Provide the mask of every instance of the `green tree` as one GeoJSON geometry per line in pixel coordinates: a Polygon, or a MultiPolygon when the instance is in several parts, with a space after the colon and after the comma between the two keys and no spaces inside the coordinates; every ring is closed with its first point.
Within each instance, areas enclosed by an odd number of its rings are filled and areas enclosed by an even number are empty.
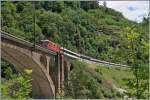
{"type": "Polygon", "coordinates": [[[80,1],[64,1],[65,6],[68,7],[72,7],[70,8],[74,9],[80,8],[80,1]]]}
{"type": "Polygon", "coordinates": [[[135,76],[135,79],[134,80],[129,80],[129,84],[128,85],[131,87],[131,91],[129,91],[130,92],[129,95],[131,95],[131,96],[136,96],[137,97],[137,99],[140,99],[140,98],[148,98],[146,93],[148,91],[148,73],[147,70],[148,70],[148,66],[147,66],[148,65],[148,61],[145,58],[146,56],[143,55],[144,56],[140,55],[142,58],[139,59],[138,56],[140,52],[145,52],[146,51],[147,52],[148,49],[148,44],[146,42],[144,42],[144,40],[140,41],[139,34],[137,32],[135,28],[131,28],[129,27],[124,30],[124,32],[122,34],[124,38],[123,38],[122,42],[124,47],[124,48],[128,48],[128,49],[126,49],[126,52],[129,52],[127,53],[128,56],[127,56],[127,59],[129,59],[130,64],[132,66],[131,69],[133,72],[135,76]],[[142,49],[142,50],[140,49],[141,47],[143,48],[144,47],[144,49],[142,49]],[[144,58],[145,60],[142,60],[144,58]],[[146,60],[146,62],[145,61],[146,60]],[[141,51],[140,50],[141,50],[141,51]],[[146,72],[146,73],[145,73],[146,72]]]}
{"type": "Polygon", "coordinates": [[[10,80],[2,80],[2,87],[1,85],[2,89],[1,87],[2,91],[2,98],[5,99],[11,98],[18,99],[23,99],[27,98],[25,99],[31,98],[30,96],[32,88],[31,81],[31,79],[30,74],[32,73],[25,73],[23,78],[23,76],[15,76],[10,80]]]}
{"type": "Polygon", "coordinates": [[[15,20],[17,16],[16,13],[16,7],[17,6],[13,5],[13,3],[8,1],[9,2],[2,2],[1,8],[2,7],[1,11],[2,17],[2,28],[4,26],[11,27],[15,27],[15,23],[17,23],[15,21],[17,20],[15,20]]]}
{"type": "Polygon", "coordinates": [[[64,1],[54,1],[48,2],[50,1],[45,1],[41,3],[42,7],[46,10],[49,10],[53,12],[57,12],[60,13],[64,8],[64,1]]]}
{"type": "Polygon", "coordinates": [[[80,7],[85,10],[88,11],[90,9],[95,9],[99,7],[98,1],[80,1],[80,7]]]}
{"type": "Polygon", "coordinates": [[[103,3],[104,8],[105,7],[107,7],[106,2],[105,0],[103,3]]]}
{"type": "Polygon", "coordinates": [[[30,69],[25,69],[23,73],[21,74],[14,69],[14,66],[13,66],[7,62],[3,60],[2,61],[2,67],[1,65],[2,71],[2,76],[1,80],[2,84],[1,85],[2,99],[27,99],[31,98],[32,84],[31,86],[32,77],[31,79],[32,70],[30,69]]]}

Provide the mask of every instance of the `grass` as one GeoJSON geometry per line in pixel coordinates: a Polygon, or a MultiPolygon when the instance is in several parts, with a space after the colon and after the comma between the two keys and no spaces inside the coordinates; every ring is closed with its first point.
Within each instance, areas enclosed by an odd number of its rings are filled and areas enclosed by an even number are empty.
{"type": "Polygon", "coordinates": [[[96,71],[100,73],[107,82],[120,88],[122,88],[128,90],[127,81],[128,83],[127,79],[132,79],[134,76],[131,70],[129,69],[131,68],[119,67],[109,67],[105,65],[106,66],[102,65],[90,64],[87,64],[92,68],[96,70],[96,71]]]}

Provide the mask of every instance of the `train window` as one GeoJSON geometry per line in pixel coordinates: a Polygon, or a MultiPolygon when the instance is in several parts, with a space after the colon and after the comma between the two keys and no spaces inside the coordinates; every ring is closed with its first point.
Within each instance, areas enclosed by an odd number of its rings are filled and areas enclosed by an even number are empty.
{"type": "Polygon", "coordinates": [[[51,45],[52,44],[48,44],[49,48],[51,45]]]}

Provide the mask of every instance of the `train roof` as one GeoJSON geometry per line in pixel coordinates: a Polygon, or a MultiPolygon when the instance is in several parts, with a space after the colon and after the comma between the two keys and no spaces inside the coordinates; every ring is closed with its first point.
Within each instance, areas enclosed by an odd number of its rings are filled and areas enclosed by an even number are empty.
{"type": "Polygon", "coordinates": [[[49,40],[41,40],[41,42],[48,42],[58,45],[58,44],[53,42],[49,40]]]}
{"type": "Polygon", "coordinates": [[[48,40],[41,40],[41,42],[51,42],[48,40]]]}

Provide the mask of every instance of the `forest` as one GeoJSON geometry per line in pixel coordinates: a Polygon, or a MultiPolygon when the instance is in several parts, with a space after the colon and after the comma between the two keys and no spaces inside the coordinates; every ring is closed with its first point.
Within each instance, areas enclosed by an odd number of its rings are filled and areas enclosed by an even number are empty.
{"type": "MultiPolygon", "coordinates": [[[[35,23],[35,36],[36,44],[39,44],[40,40],[48,39],[62,46],[75,52],[79,53],[98,59],[115,63],[125,64],[131,66],[130,70],[132,71],[135,78],[128,80],[129,84],[127,85],[131,88],[128,92],[129,97],[134,97],[139,99],[148,98],[148,82],[149,68],[148,70],[149,46],[148,42],[149,40],[149,29],[148,31],[149,23],[149,18],[144,17],[142,22],[138,23],[130,20],[124,17],[122,13],[110,8],[107,8],[107,4],[100,6],[97,1],[38,1],[34,2],[26,1],[1,1],[1,29],[11,34],[32,42],[34,41],[34,21],[35,23]]],[[[71,80],[72,84],[71,87],[66,87],[67,92],[71,95],[65,94],[61,98],[92,98],[90,99],[99,98],[112,98],[123,97],[116,93],[116,94],[106,95],[102,91],[106,90],[100,86],[99,88],[100,83],[97,83],[95,78],[96,77],[86,73],[86,66],[88,65],[78,62],[73,62],[73,66],[78,66],[74,69],[74,73],[71,80]],[[82,75],[81,79],[76,79],[77,75],[82,75]],[[79,89],[77,84],[73,84],[76,81],[79,85],[79,89]],[[87,77],[90,77],[90,81],[88,81],[87,77]],[[79,74],[79,72],[83,72],[83,74],[79,74]]],[[[1,65],[2,73],[2,98],[31,98],[31,86],[30,82],[31,78],[30,75],[32,71],[29,70],[25,71],[26,77],[21,76],[13,67],[13,66],[3,59],[1,65]],[[19,80],[21,87],[15,94],[7,93],[9,86],[15,81],[12,80],[19,80]],[[21,84],[22,81],[26,84],[21,84]]],[[[97,73],[95,70],[95,74],[97,73]]]]}

